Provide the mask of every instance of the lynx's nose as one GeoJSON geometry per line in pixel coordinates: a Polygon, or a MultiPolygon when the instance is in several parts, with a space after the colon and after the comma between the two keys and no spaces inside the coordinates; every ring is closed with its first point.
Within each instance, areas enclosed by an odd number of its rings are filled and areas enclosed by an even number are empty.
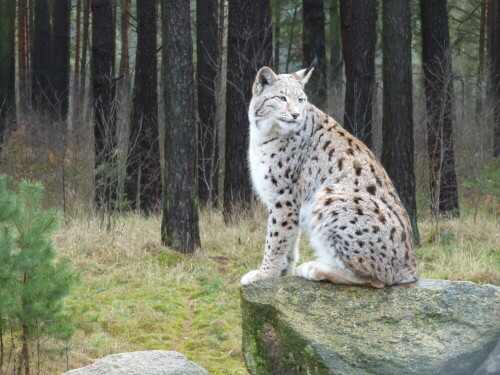
{"type": "Polygon", "coordinates": [[[291,113],[291,117],[292,116],[294,120],[298,118],[300,114],[298,113],[291,113]]]}

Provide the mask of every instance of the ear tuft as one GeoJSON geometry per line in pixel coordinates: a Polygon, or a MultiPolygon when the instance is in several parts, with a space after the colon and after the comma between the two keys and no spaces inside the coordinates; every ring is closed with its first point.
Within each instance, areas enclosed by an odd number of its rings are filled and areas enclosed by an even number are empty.
{"type": "Polygon", "coordinates": [[[316,56],[308,68],[304,69],[303,69],[292,74],[297,81],[303,86],[305,86],[306,85],[314,70],[314,68],[318,61],[317,57],[316,56]]]}
{"type": "Polygon", "coordinates": [[[271,85],[278,80],[278,79],[277,75],[273,72],[271,68],[265,66],[261,68],[257,74],[256,79],[254,86],[254,94],[260,94],[267,85],[271,85]]]}

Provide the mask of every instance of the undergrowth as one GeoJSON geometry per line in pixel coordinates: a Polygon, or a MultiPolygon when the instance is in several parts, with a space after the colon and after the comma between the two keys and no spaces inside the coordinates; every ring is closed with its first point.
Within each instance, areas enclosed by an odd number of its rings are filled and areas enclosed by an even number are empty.
{"type": "MultiPolygon", "coordinates": [[[[47,361],[43,369],[51,374],[87,365],[108,354],[127,351],[161,349],[178,351],[205,368],[212,374],[247,374],[241,351],[241,314],[239,304],[239,280],[246,272],[259,266],[265,233],[265,213],[258,208],[251,216],[234,225],[226,225],[219,211],[204,211],[201,216],[201,232],[203,248],[193,256],[186,256],[165,248],[160,243],[160,217],[145,218],[134,214],[120,215],[112,232],[103,230],[98,219],[72,219],[54,236],[53,240],[60,254],[71,258],[75,268],[81,272],[81,281],[67,300],[67,307],[75,316],[76,330],[65,359],[47,361]]],[[[419,222],[423,246],[417,250],[421,268],[421,277],[463,280],[500,285],[500,262],[498,218],[481,211],[473,221],[473,214],[454,220],[440,220],[439,227],[428,221],[419,222]]],[[[311,259],[311,252],[304,237],[302,243],[302,260],[311,259]]]]}

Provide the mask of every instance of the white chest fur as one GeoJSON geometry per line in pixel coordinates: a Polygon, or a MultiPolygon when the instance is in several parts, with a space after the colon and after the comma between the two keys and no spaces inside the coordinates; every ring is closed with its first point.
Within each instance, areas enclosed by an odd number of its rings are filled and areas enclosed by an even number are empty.
{"type": "Polygon", "coordinates": [[[273,201],[272,183],[268,175],[271,161],[269,154],[271,150],[256,139],[251,137],[249,151],[249,162],[253,188],[262,200],[268,207],[272,205],[273,201]]]}

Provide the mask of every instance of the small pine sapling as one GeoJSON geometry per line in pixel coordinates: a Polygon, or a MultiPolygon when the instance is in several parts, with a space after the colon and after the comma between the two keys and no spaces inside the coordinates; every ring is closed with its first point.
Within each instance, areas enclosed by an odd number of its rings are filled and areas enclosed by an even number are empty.
{"type": "Polygon", "coordinates": [[[19,368],[23,368],[27,375],[30,370],[30,356],[29,343],[35,341],[39,344],[41,337],[50,336],[65,340],[69,339],[73,332],[69,317],[64,311],[63,299],[69,292],[77,277],[68,259],[56,259],[56,253],[49,237],[58,227],[60,220],[60,213],[55,209],[44,210],[41,206],[44,186],[39,182],[22,181],[17,195],[8,189],[6,176],[0,176],[0,331],[6,323],[19,333],[22,343],[19,368]]]}

